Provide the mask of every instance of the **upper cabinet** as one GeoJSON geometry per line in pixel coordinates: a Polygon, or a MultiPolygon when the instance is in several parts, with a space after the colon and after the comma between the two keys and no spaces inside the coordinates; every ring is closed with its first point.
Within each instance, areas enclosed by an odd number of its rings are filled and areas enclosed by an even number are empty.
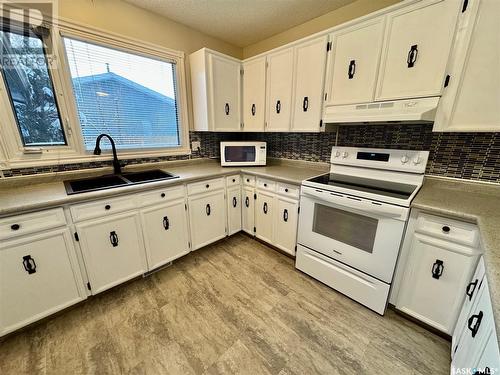
{"type": "Polygon", "coordinates": [[[328,59],[328,68],[325,99],[327,105],[338,105],[369,102],[373,101],[376,83],[383,37],[384,25],[383,18],[377,18],[342,30],[332,35],[332,49],[328,59]]]}
{"type": "Polygon", "coordinates": [[[266,57],[261,57],[243,63],[243,78],[244,82],[243,89],[243,131],[264,131],[265,123],[265,109],[266,87],[266,57]]]}
{"type": "Polygon", "coordinates": [[[190,55],[190,62],[193,108],[194,122],[194,130],[201,131],[239,131],[241,127],[241,62],[238,60],[204,48],[190,55]]]}
{"type": "Polygon", "coordinates": [[[376,96],[375,100],[387,100],[435,96],[440,95],[442,90],[445,77],[445,71],[455,30],[458,8],[461,2],[453,0],[425,0],[414,5],[389,14],[387,18],[387,27],[376,96]]]}
{"type": "Polygon", "coordinates": [[[266,106],[267,120],[267,125],[266,130],[274,132],[281,131],[289,131],[290,127],[291,118],[293,82],[294,72],[293,66],[294,60],[294,52],[293,48],[289,48],[267,55],[267,102],[266,106]]]}
{"type": "Polygon", "coordinates": [[[448,85],[444,90],[436,115],[434,126],[434,131],[500,131],[500,69],[500,28],[499,24],[500,14],[500,0],[469,0],[467,5],[463,7],[459,17],[457,33],[454,42],[452,55],[450,61],[448,85]]]}
{"type": "Polygon", "coordinates": [[[295,73],[293,109],[293,117],[291,127],[291,131],[304,131],[308,132],[321,130],[322,107],[323,101],[328,36],[323,36],[301,43],[295,47],[295,73]]]}

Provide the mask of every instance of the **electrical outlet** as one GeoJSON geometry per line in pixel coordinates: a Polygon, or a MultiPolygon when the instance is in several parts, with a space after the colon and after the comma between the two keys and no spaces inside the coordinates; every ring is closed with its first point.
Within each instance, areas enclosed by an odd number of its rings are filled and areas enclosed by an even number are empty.
{"type": "Polygon", "coordinates": [[[199,141],[193,141],[191,144],[191,150],[194,151],[199,151],[197,150],[201,149],[201,142],[199,141]]]}

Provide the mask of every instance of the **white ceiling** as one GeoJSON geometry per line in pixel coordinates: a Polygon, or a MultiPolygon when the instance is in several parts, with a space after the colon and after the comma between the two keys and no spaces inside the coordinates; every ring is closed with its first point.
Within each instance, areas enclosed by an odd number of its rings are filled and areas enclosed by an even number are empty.
{"type": "Polygon", "coordinates": [[[159,14],[197,30],[240,47],[244,47],[267,38],[271,36],[353,2],[356,0],[126,0],[127,2],[159,14]]]}

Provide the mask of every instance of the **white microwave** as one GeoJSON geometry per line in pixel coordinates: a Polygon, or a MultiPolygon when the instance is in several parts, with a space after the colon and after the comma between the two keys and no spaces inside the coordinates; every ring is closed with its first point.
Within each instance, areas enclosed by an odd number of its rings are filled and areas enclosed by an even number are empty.
{"type": "Polygon", "coordinates": [[[221,166],[265,166],[266,162],[267,146],[266,142],[258,142],[245,141],[241,142],[220,142],[221,158],[221,166]]]}

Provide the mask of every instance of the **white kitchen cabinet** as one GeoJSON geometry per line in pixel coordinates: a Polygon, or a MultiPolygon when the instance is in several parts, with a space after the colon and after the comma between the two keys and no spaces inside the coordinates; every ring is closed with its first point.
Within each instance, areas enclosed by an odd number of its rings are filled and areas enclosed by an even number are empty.
{"type": "Polygon", "coordinates": [[[479,359],[473,367],[481,371],[485,374],[489,373],[492,374],[493,369],[500,369],[500,353],[499,349],[497,336],[496,331],[494,325],[491,325],[487,337],[486,342],[483,347],[479,354],[479,359]],[[491,370],[488,373],[487,369],[491,370]]]}
{"type": "Polygon", "coordinates": [[[256,231],[255,233],[256,237],[273,245],[274,241],[274,235],[275,231],[274,226],[275,221],[274,217],[275,213],[275,197],[274,193],[266,192],[261,190],[257,190],[257,196],[255,210],[255,223],[256,231]]]}
{"type": "Polygon", "coordinates": [[[194,130],[201,131],[239,131],[241,127],[241,64],[240,60],[204,48],[191,54],[189,59],[190,65],[194,123],[194,130]]]}
{"type": "Polygon", "coordinates": [[[86,268],[90,282],[92,294],[98,293],[145,273],[147,269],[144,247],[141,229],[141,222],[139,214],[135,211],[113,215],[102,219],[95,219],[82,222],[76,225],[77,232],[86,268]]]}
{"type": "Polygon", "coordinates": [[[339,31],[332,35],[332,50],[328,57],[328,66],[326,88],[327,92],[325,105],[338,105],[369,102],[373,101],[374,97],[384,32],[384,19],[380,17],[339,31]]]}
{"type": "Polygon", "coordinates": [[[294,93],[291,131],[302,132],[317,132],[321,130],[322,125],[321,121],[325,78],[328,36],[322,36],[317,38],[303,42],[295,47],[295,70],[294,93]]]}
{"type": "Polygon", "coordinates": [[[192,244],[192,249],[196,250],[200,248],[225,237],[226,235],[226,212],[225,195],[224,190],[215,190],[215,191],[193,195],[188,197],[189,207],[189,213],[192,244]]]}
{"type": "Polygon", "coordinates": [[[141,210],[141,220],[146,252],[148,267],[149,272],[190,252],[189,243],[189,237],[188,222],[186,206],[184,199],[178,199],[147,208],[141,210]]]}
{"type": "Polygon", "coordinates": [[[285,198],[278,196],[276,198],[275,228],[274,245],[284,251],[292,255],[295,255],[296,247],[299,203],[297,200],[285,198]]]}
{"type": "Polygon", "coordinates": [[[266,87],[266,57],[261,57],[243,63],[243,130],[251,132],[256,131],[264,131],[265,123],[265,109],[266,87]]]}
{"type": "Polygon", "coordinates": [[[242,209],[241,190],[241,186],[238,185],[227,189],[227,201],[228,223],[228,235],[234,234],[242,230],[242,209]]]}
{"type": "Polygon", "coordinates": [[[294,51],[292,47],[269,54],[267,57],[268,68],[267,69],[267,85],[266,94],[267,92],[266,114],[267,122],[266,131],[278,132],[289,131],[291,123],[292,96],[294,72],[294,51]]]}
{"type": "Polygon", "coordinates": [[[65,227],[45,232],[22,237],[9,241],[1,241],[0,246],[0,336],[6,334],[65,308],[85,299],[86,295],[83,280],[79,268],[71,233],[65,227]]]}
{"type": "Polygon", "coordinates": [[[469,0],[465,11],[459,15],[458,28],[453,47],[448,72],[450,77],[447,86],[444,90],[437,110],[434,125],[433,131],[468,132],[500,131],[500,112],[498,108],[500,101],[500,50],[500,28],[498,22],[500,15],[500,0],[469,0]]]}
{"type": "Polygon", "coordinates": [[[446,73],[446,68],[449,56],[459,9],[462,5],[462,1],[450,0],[424,0],[413,5],[391,13],[387,17],[386,35],[383,50],[376,96],[376,100],[386,100],[434,96],[441,94],[446,73]]]}
{"type": "Polygon", "coordinates": [[[243,186],[242,191],[242,230],[253,236],[255,235],[254,231],[255,223],[255,191],[254,187],[248,186],[243,186]]]}

